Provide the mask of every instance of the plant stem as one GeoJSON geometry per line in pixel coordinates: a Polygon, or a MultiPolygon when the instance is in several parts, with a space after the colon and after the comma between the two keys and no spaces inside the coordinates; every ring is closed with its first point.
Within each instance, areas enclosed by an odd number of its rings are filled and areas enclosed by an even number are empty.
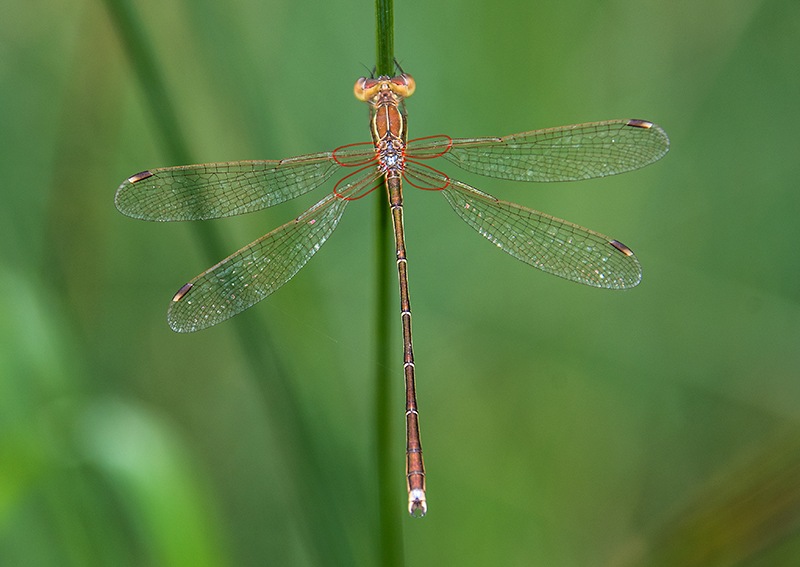
{"type": "MultiPolygon", "coordinates": [[[[391,263],[386,260],[391,257],[392,233],[389,210],[384,200],[376,199],[376,214],[377,236],[375,240],[376,284],[375,382],[376,386],[375,411],[375,423],[379,498],[380,564],[385,566],[404,565],[401,516],[403,508],[397,497],[401,485],[397,480],[396,472],[398,460],[393,458],[394,448],[392,424],[397,413],[393,409],[391,393],[394,385],[389,371],[391,359],[391,333],[389,316],[391,304],[391,263]]],[[[376,41],[377,53],[376,70],[378,75],[393,75],[394,65],[393,22],[393,0],[376,0],[376,41]]]]}
{"type": "Polygon", "coordinates": [[[385,75],[389,76],[393,75],[394,67],[394,45],[393,22],[393,0],[376,0],[376,41],[377,53],[376,70],[378,75],[385,75]]]}

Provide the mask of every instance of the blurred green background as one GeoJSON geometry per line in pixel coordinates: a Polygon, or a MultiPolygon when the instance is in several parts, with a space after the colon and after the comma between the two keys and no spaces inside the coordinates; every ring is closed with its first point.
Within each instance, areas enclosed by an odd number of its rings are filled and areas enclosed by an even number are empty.
{"type": "MultiPolygon", "coordinates": [[[[396,55],[419,86],[408,106],[411,135],[491,136],[608,118],[645,118],[664,126],[673,144],[665,160],[638,172],[596,181],[530,186],[458,174],[485,191],[612,235],[634,248],[644,267],[644,283],[629,293],[593,290],[546,275],[503,255],[461,223],[438,194],[408,190],[406,216],[422,430],[428,468],[429,514],[423,521],[406,518],[403,470],[403,389],[396,298],[392,307],[397,515],[406,563],[420,565],[628,566],[633,565],[797,565],[800,561],[800,224],[800,110],[800,4],[795,0],[468,2],[412,0],[395,5],[396,55]]],[[[166,304],[180,285],[210,265],[191,225],[136,222],[116,212],[112,195],[123,178],[143,169],[174,164],[111,16],[102,1],[10,1],[0,6],[0,186],[0,565],[380,565],[372,370],[375,323],[374,200],[354,204],[325,248],[288,286],[243,315],[260,334],[244,341],[235,321],[192,335],[174,335],[165,324],[166,304]]],[[[143,0],[135,6],[195,162],[288,157],[367,140],[367,108],[352,97],[352,83],[374,65],[374,7],[371,2],[143,0]]],[[[270,210],[214,223],[230,253],[316,203],[324,190],[270,210]]]]}

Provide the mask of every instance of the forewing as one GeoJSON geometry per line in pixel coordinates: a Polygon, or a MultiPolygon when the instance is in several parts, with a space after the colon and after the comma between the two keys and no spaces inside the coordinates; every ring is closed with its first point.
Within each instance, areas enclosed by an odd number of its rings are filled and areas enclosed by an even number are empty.
{"type": "MultiPolygon", "coordinates": [[[[668,136],[658,125],[642,120],[630,120],[626,119],[566,126],[515,134],[500,138],[453,139],[449,143],[450,147],[443,157],[465,170],[487,176],[511,180],[543,182],[580,180],[617,174],[640,168],[656,161],[667,153],[669,146],[668,136]]],[[[431,142],[418,144],[415,148],[417,152],[433,152],[446,147],[447,141],[434,138],[431,142]]]]}
{"type": "Polygon", "coordinates": [[[139,173],[125,180],[117,190],[115,201],[117,208],[123,213],[134,218],[156,221],[176,221],[221,218],[259,210],[294,198],[312,190],[326,181],[341,166],[333,158],[332,151],[276,161],[242,161],[181,166],[155,169],[139,173]]]}

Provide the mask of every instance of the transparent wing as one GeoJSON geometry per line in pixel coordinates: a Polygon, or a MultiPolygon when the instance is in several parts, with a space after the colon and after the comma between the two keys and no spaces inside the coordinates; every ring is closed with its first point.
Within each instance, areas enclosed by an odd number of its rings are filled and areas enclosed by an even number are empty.
{"type": "Polygon", "coordinates": [[[300,216],[251,243],[187,283],[174,297],[168,311],[168,323],[175,332],[192,332],[215,325],[250,307],[275,291],[287,282],[304,266],[326,241],[337,225],[349,201],[330,194],[300,216]]]}
{"type": "Polygon", "coordinates": [[[199,220],[231,216],[263,209],[294,198],[310,191],[324,183],[342,164],[333,158],[333,151],[276,161],[243,161],[160,168],[142,172],[132,176],[121,184],[116,193],[115,204],[121,212],[134,218],[157,221],[199,220]]]}
{"type": "Polygon", "coordinates": [[[569,280],[596,287],[615,289],[624,289],[636,286],[641,281],[641,267],[632,251],[620,242],[585,228],[525,207],[499,200],[464,183],[451,179],[449,185],[441,191],[453,209],[468,225],[508,254],[534,267],[569,280]]]}
{"type": "Polygon", "coordinates": [[[327,240],[337,226],[348,203],[368,185],[381,176],[376,168],[363,168],[339,186],[336,192],[328,195],[298,217],[246,246],[185,284],[174,296],[168,311],[168,323],[175,332],[192,332],[215,325],[241,312],[268,296],[290,280],[313,256],[327,240]]]}
{"type": "Polygon", "coordinates": [[[444,158],[465,170],[487,176],[511,180],[544,182],[580,180],[617,174],[643,167],[663,157],[668,151],[669,141],[665,132],[658,125],[642,120],[624,119],[559,127],[516,134],[505,137],[450,139],[445,136],[436,136],[409,142],[408,154],[426,156],[441,153],[444,158]]]}

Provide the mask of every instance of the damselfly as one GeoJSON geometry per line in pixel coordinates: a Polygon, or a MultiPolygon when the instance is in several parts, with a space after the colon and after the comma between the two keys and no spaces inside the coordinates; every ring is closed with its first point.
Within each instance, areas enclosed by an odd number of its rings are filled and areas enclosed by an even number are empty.
{"type": "Polygon", "coordinates": [[[127,216],[154,221],[204,220],[243,214],[279,204],[315,189],[339,171],[351,171],[337,182],[332,191],[303,214],[239,250],[184,285],[173,298],[168,311],[168,323],[176,332],[193,332],[221,322],[256,304],[290,280],[312,257],[333,232],[348,204],[382,185],[387,189],[395,237],[400,296],[406,394],[408,512],[419,517],[427,511],[424,470],[417,409],[406,249],[404,236],[402,182],[421,189],[439,191],[462,220],[505,252],[530,265],[569,280],[600,288],[625,289],[639,284],[642,270],[632,250],[617,240],[560,219],[494,197],[429,166],[425,161],[440,157],[469,172],[507,180],[547,182],[579,180],[612,175],[640,168],[664,157],[670,143],[663,129],[646,120],[626,119],[573,125],[504,136],[456,139],[442,134],[407,141],[407,120],[403,101],[415,91],[415,81],[406,73],[394,77],[360,78],[353,89],[357,98],[369,104],[372,142],[342,146],[332,151],[273,161],[241,161],[161,168],[137,173],[122,183],[116,194],[116,207],[127,216]]]}

